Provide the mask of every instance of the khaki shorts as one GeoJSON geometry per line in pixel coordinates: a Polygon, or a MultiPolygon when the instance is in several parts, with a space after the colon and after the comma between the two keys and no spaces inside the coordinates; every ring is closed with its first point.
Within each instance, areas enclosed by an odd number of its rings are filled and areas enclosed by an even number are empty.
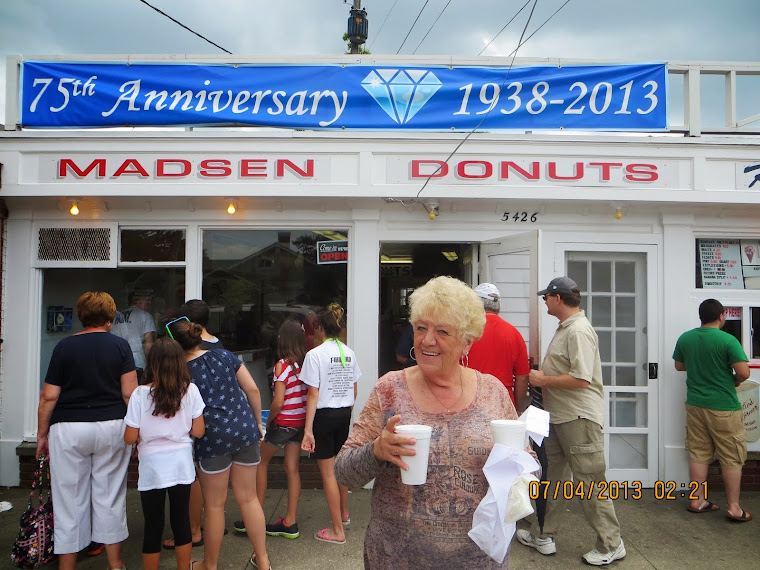
{"type": "Polygon", "coordinates": [[[743,410],[729,411],[722,411],[687,405],[687,433],[685,446],[689,453],[690,461],[694,463],[710,465],[717,456],[723,469],[741,469],[747,457],[746,434],[743,423],[743,410]]]}

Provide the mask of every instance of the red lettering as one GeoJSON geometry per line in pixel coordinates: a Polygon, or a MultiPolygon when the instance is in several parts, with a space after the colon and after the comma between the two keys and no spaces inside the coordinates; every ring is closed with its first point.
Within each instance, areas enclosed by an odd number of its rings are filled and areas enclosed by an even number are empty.
{"type": "Polygon", "coordinates": [[[509,179],[509,172],[510,168],[514,170],[526,180],[538,180],[540,177],[540,163],[537,161],[532,162],[531,165],[532,171],[528,172],[514,162],[510,161],[501,161],[501,179],[509,179]]]}
{"type": "Polygon", "coordinates": [[[201,161],[199,175],[202,177],[229,177],[232,173],[232,169],[230,168],[231,162],[225,159],[212,160],[205,160],[201,161]]]}
{"type": "Polygon", "coordinates": [[[156,177],[183,177],[189,175],[192,167],[189,160],[181,159],[158,159],[156,162],[156,177]],[[178,172],[167,172],[167,165],[179,165],[180,168],[178,172]]]}
{"type": "Polygon", "coordinates": [[[266,177],[267,159],[245,159],[240,161],[240,177],[266,177]]]}
{"type": "Polygon", "coordinates": [[[657,166],[652,164],[628,164],[625,169],[626,174],[625,178],[630,181],[639,182],[653,182],[658,180],[659,176],[657,172],[657,166]]]}
{"type": "Polygon", "coordinates": [[[611,167],[620,167],[624,165],[621,163],[595,162],[590,162],[588,166],[597,166],[601,168],[601,181],[610,181],[610,175],[611,167]]]}
{"type": "Polygon", "coordinates": [[[276,162],[276,177],[281,178],[284,176],[285,167],[287,166],[296,176],[310,178],[314,176],[314,159],[306,159],[306,170],[301,169],[291,161],[287,159],[278,159],[276,162]]]}
{"type": "Polygon", "coordinates": [[[561,176],[557,175],[557,163],[552,161],[548,163],[548,178],[554,180],[579,180],[583,178],[584,174],[584,167],[583,163],[575,163],[574,175],[568,176],[561,176]]]}
{"type": "Polygon", "coordinates": [[[446,162],[438,160],[411,160],[411,178],[440,178],[445,177],[448,173],[448,165],[446,162]],[[425,164],[428,165],[434,165],[438,167],[438,171],[434,170],[431,174],[422,174],[420,171],[420,167],[425,164]]]}
{"type": "Polygon", "coordinates": [[[114,172],[113,177],[116,178],[121,176],[125,174],[136,174],[140,176],[145,178],[149,177],[149,173],[145,170],[137,159],[126,159],[118,169],[114,172]]]}
{"type": "Polygon", "coordinates": [[[485,161],[472,160],[468,161],[462,161],[457,164],[457,176],[461,178],[476,179],[490,178],[493,172],[493,165],[489,162],[485,161]],[[467,174],[466,167],[471,164],[483,166],[481,174],[467,174]]]}
{"type": "Polygon", "coordinates": [[[59,161],[59,171],[58,176],[61,178],[65,178],[68,174],[69,169],[76,177],[84,177],[97,168],[97,177],[106,177],[106,163],[105,159],[95,159],[84,169],[81,171],[72,159],[64,158],[59,161]]]}
{"type": "Polygon", "coordinates": [[[320,261],[326,262],[327,261],[347,261],[348,257],[348,252],[324,252],[319,254],[320,261]]]}

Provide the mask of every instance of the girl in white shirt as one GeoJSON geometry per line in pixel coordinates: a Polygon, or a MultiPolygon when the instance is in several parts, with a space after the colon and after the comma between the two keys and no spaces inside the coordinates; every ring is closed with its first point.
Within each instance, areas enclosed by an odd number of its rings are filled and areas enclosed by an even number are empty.
{"type": "Polygon", "coordinates": [[[315,532],[314,539],[333,544],[346,544],[344,527],[350,524],[347,487],[338,484],[334,471],[335,457],[348,437],[352,411],[357,391],[357,381],[361,375],[354,352],[338,339],[342,329],[344,310],[339,304],[334,303],[318,314],[318,324],[315,330],[315,336],[322,337],[324,341],[306,354],[301,373],[301,381],[308,386],[304,434],[301,449],[314,454],[320,471],[332,525],[315,532]]]}
{"type": "Polygon", "coordinates": [[[138,387],[130,398],[126,415],[124,441],[130,445],[138,441],[139,473],[138,483],[145,522],[143,544],[143,569],[157,570],[159,565],[164,519],[165,497],[168,493],[170,508],[170,522],[175,538],[175,552],[178,570],[187,570],[190,566],[192,543],[189,516],[190,484],[196,479],[192,453],[193,437],[202,437],[205,432],[203,413],[205,405],[197,387],[191,383],[183,348],[175,341],[167,337],[156,341],[149,352],[143,378],[146,384],[138,387]]]}

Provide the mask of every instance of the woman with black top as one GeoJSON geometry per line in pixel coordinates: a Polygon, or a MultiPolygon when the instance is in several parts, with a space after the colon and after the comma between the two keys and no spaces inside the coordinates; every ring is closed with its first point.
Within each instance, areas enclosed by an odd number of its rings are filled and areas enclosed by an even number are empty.
{"type": "Polygon", "coordinates": [[[75,567],[78,552],[93,542],[104,543],[110,570],[123,569],[120,543],[128,537],[126,514],[126,479],[131,450],[123,441],[124,423],[128,400],[137,386],[137,378],[131,349],[127,341],[110,333],[116,311],[114,299],[106,292],[86,292],[77,300],[77,314],[85,330],[59,341],[53,352],[38,406],[37,457],[49,453],[54,514],[54,550],[59,556],[59,570],[69,570],[75,567]]]}

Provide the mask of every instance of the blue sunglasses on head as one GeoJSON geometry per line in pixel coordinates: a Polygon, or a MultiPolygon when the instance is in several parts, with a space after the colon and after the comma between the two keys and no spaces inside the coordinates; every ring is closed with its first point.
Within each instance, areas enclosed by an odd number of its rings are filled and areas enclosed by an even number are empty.
{"type": "Polygon", "coordinates": [[[169,326],[179,321],[184,320],[190,322],[189,318],[185,316],[181,316],[169,322],[165,325],[165,328],[169,337],[173,340],[175,340],[170,329],[169,330],[169,326]]]}

